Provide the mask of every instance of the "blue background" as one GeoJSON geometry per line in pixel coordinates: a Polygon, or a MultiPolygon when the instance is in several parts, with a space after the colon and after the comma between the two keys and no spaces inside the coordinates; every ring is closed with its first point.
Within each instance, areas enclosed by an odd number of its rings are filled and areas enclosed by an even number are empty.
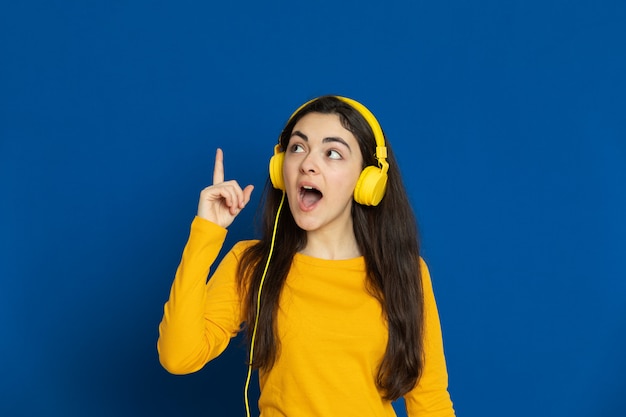
{"type": "Polygon", "coordinates": [[[0,14],[0,358],[0,414],[4,416],[90,416],[243,415],[244,351],[237,339],[225,354],[194,375],[172,377],[159,366],[156,351],[157,328],[202,187],[210,185],[215,147],[224,147],[227,177],[257,186],[252,204],[231,227],[227,244],[254,236],[253,213],[265,181],[273,144],[288,115],[303,101],[330,92],[362,100],[378,116],[397,154],[421,227],[425,257],[430,266],[443,325],[452,396],[459,416],[618,416],[626,410],[626,192],[626,3],[619,1],[418,1],[222,2],[144,1],[21,1],[3,5],[0,14]]]}

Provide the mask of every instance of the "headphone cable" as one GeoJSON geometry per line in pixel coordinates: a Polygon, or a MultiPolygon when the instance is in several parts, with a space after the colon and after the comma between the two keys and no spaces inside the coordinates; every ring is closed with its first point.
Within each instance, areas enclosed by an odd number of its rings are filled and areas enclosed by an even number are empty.
{"type": "Polygon", "coordinates": [[[256,336],[259,317],[260,312],[261,294],[262,289],[273,252],[275,244],[275,239],[279,217],[285,198],[285,192],[283,189],[281,200],[276,215],[268,257],[259,285],[256,308],[254,325],[251,339],[250,348],[249,361],[244,393],[246,412],[246,416],[250,417],[250,411],[248,395],[249,385],[252,372],[252,365],[254,353],[254,347],[256,336]]]}

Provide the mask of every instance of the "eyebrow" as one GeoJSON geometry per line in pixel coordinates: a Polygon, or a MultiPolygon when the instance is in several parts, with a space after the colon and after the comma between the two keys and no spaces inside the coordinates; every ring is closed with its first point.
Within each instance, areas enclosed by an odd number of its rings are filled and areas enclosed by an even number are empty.
{"type": "MultiPolygon", "coordinates": [[[[336,142],[342,144],[346,147],[347,147],[350,152],[352,152],[351,148],[345,140],[339,137],[325,137],[322,141],[322,143],[329,143],[336,142]]],[[[308,138],[305,134],[300,131],[293,131],[290,137],[297,136],[308,142],[308,138]]]]}

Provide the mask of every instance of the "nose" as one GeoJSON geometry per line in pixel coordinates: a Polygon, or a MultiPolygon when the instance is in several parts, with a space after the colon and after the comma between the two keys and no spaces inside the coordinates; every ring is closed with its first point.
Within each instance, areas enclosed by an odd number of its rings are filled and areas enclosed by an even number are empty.
{"type": "Polygon", "coordinates": [[[301,173],[307,174],[313,174],[319,172],[319,164],[315,153],[309,152],[303,159],[300,165],[300,169],[301,173]]]}

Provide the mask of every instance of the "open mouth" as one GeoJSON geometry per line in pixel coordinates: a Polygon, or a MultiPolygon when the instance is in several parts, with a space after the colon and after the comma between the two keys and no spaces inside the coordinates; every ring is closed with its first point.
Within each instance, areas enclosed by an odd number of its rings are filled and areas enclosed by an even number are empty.
{"type": "Polygon", "coordinates": [[[300,197],[303,204],[306,208],[310,208],[322,199],[323,194],[318,190],[310,186],[303,186],[300,190],[300,197]]]}

